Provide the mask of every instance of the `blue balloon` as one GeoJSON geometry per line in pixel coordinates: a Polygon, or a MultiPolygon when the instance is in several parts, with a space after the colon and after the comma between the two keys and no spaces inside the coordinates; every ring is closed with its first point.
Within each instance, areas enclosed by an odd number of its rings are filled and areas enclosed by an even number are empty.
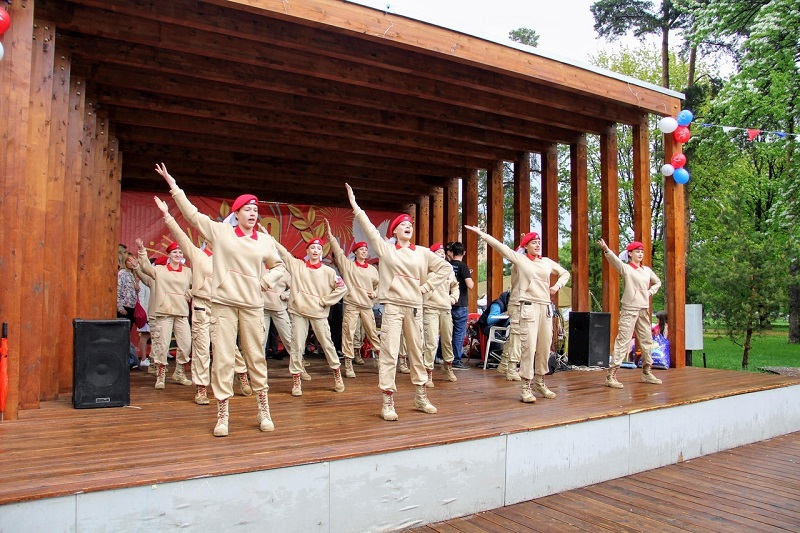
{"type": "Polygon", "coordinates": [[[685,184],[690,180],[690,175],[688,171],[684,168],[679,168],[674,170],[673,177],[674,181],[678,184],[685,184]]]}
{"type": "Polygon", "coordinates": [[[688,110],[683,110],[677,115],[676,119],[679,126],[688,126],[692,121],[694,117],[692,111],[688,110]]]}

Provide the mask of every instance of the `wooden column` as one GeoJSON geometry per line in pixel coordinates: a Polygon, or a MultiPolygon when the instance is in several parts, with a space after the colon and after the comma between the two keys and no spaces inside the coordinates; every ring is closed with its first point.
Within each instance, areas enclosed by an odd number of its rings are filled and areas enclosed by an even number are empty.
{"type": "MultiPolygon", "coordinates": [[[[685,224],[684,185],[675,184],[674,179],[666,178],[664,186],[666,239],[665,258],[666,282],[662,288],[666,293],[668,320],[669,326],[668,331],[671,353],[671,366],[675,368],[686,367],[685,340],[686,269],[686,243],[685,224]]],[[[669,162],[673,155],[680,152],[681,148],[673,139],[671,134],[663,135],[665,162],[669,162]]]]}
{"type": "MultiPolygon", "coordinates": [[[[503,220],[504,211],[503,178],[504,161],[497,161],[487,174],[487,227],[486,232],[504,243],[503,220]]],[[[487,300],[491,301],[498,297],[503,291],[503,256],[491,247],[487,247],[487,300]]]]}
{"type": "Polygon", "coordinates": [[[444,219],[444,228],[443,243],[459,241],[460,226],[459,225],[459,188],[461,181],[458,179],[452,179],[448,185],[444,190],[444,200],[443,205],[444,211],[443,215],[444,219]]]}
{"type": "MultiPolygon", "coordinates": [[[[478,227],[478,171],[472,168],[464,180],[462,206],[463,204],[462,224],[478,227]]],[[[465,256],[464,261],[473,271],[473,279],[475,283],[475,289],[469,291],[469,304],[468,308],[471,312],[477,310],[477,293],[478,251],[478,236],[474,233],[462,228],[461,232],[465,249],[465,256]]]]}
{"type": "Polygon", "coordinates": [[[444,188],[440,187],[436,187],[432,196],[431,222],[430,241],[431,244],[438,242],[445,244],[444,235],[444,188]]]}
{"type": "MultiPolygon", "coordinates": [[[[0,322],[8,323],[8,338],[9,352],[8,361],[9,383],[6,407],[4,415],[7,420],[17,419],[20,400],[20,370],[27,370],[20,364],[21,341],[27,334],[21,328],[25,293],[22,283],[23,269],[23,247],[28,238],[24,230],[28,227],[25,202],[27,196],[26,170],[31,79],[31,67],[34,6],[32,2],[14,2],[3,7],[8,10],[12,23],[2,39],[5,55],[0,64],[0,135],[3,145],[0,151],[0,246],[0,278],[2,285],[0,292],[0,322]]],[[[38,261],[46,260],[41,256],[38,261]]]]}
{"type": "Polygon", "coordinates": [[[650,186],[651,182],[650,177],[649,132],[648,116],[643,114],[639,123],[633,125],[632,133],[633,139],[633,185],[634,207],[634,239],[643,243],[644,249],[645,264],[652,265],[652,234],[650,186]]]}
{"type": "Polygon", "coordinates": [[[586,139],[582,134],[578,142],[570,145],[571,181],[571,220],[572,242],[572,311],[587,312],[591,310],[588,280],[588,183],[586,139]]]}
{"type": "Polygon", "coordinates": [[[51,252],[45,248],[46,235],[51,226],[47,223],[56,221],[47,210],[48,176],[49,172],[51,116],[53,94],[54,42],[55,33],[52,23],[39,20],[34,21],[31,64],[30,104],[28,118],[28,151],[25,168],[25,237],[21,247],[23,267],[22,275],[21,330],[24,334],[20,340],[20,409],[38,408],[40,399],[51,399],[55,397],[56,390],[53,346],[55,339],[52,316],[45,313],[45,303],[48,295],[45,284],[45,269],[49,262],[45,259],[51,252]],[[49,387],[45,390],[41,389],[43,382],[49,387]]]}
{"type": "Polygon", "coordinates": [[[530,158],[531,154],[528,152],[521,152],[514,164],[514,234],[512,245],[518,244],[520,235],[529,232],[531,227],[530,180],[530,158]]]}
{"type": "MultiPolygon", "coordinates": [[[[94,277],[97,273],[96,266],[96,261],[101,260],[98,256],[96,242],[97,238],[96,231],[100,221],[96,199],[100,194],[99,181],[94,177],[95,156],[95,135],[96,125],[95,104],[87,99],[83,123],[82,142],[82,149],[80,201],[78,229],[79,233],[78,256],[78,286],[85,288],[93,287],[94,277]]],[[[80,290],[77,296],[76,317],[83,319],[98,319],[105,318],[101,312],[101,303],[96,298],[92,290],[80,290]]]]}
{"type": "Polygon", "coordinates": [[[558,231],[559,223],[558,165],[557,144],[553,143],[549,145],[546,151],[541,154],[541,183],[542,225],[543,255],[558,262],[559,246],[559,235],[558,231]]]}
{"type": "Polygon", "coordinates": [[[417,205],[418,207],[416,244],[426,247],[430,245],[430,195],[425,195],[420,197],[417,205]]]}
{"type": "MultiPolygon", "coordinates": [[[[600,137],[601,177],[601,215],[602,237],[613,252],[618,253],[619,249],[619,190],[618,167],[618,142],[616,125],[611,125],[600,137]]],[[[602,262],[602,310],[610,313],[611,347],[618,332],[620,303],[620,280],[617,272],[605,258],[602,262]]]]}

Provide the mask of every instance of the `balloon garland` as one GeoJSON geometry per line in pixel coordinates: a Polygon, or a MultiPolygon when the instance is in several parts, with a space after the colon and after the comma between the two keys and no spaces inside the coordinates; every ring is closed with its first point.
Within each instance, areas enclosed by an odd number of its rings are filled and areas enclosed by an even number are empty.
{"type": "MultiPolygon", "coordinates": [[[[680,144],[684,144],[690,140],[691,134],[689,127],[694,118],[692,111],[686,109],[679,112],[676,117],[664,117],[660,119],[657,126],[660,131],[665,134],[672,134],[674,140],[680,144]]],[[[686,184],[690,178],[690,174],[684,167],[687,162],[686,156],[682,153],[676,153],[671,158],[670,163],[664,164],[661,168],[661,172],[664,177],[672,176],[676,184],[686,184]]]]}
{"type": "MultiPolygon", "coordinates": [[[[0,7],[0,37],[9,29],[11,22],[10,16],[8,12],[4,9],[0,7]]],[[[0,60],[2,60],[4,56],[4,49],[2,44],[0,41],[0,60]]]]}

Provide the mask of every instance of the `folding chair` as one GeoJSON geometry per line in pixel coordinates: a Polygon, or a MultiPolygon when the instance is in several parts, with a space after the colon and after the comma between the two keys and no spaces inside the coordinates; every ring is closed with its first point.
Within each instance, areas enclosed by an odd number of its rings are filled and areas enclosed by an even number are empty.
{"type": "Polygon", "coordinates": [[[491,346],[493,342],[503,345],[507,340],[511,326],[490,326],[489,333],[485,340],[484,363],[483,369],[486,370],[490,357],[499,363],[501,358],[501,357],[496,354],[491,352],[491,346]]]}

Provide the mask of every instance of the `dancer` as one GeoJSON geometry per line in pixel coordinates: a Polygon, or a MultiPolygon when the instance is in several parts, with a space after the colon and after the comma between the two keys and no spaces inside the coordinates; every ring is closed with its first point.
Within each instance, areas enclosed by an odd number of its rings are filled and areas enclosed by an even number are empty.
{"type": "Polygon", "coordinates": [[[625,248],[631,263],[627,264],[611,251],[603,239],[599,239],[598,244],[603,251],[604,256],[623,279],[624,287],[621,304],[618,333],[614,345],[613,359],[608,369],[605,384],[611,388],[621,389],[624,385],[617,380],[617,372],[628,353],[630,340],[635,331],[637,346],[641,349],[643,364],[642,382],[661,385],[662,381],[650,373],[653,361],[651,354],[653,345],[650,315],[650,298],[659,291],[661,282],[657,275],[648,267],[642,264],[644,249],[642,242],[633,241],[625,248]]]}
{"type": "Polygon", "coordinates": [[[291,318],[292,334],[289,369],[293,377],[292,396],[302,396],[303,355],[310,325],[325,355],[334,377],[334,391],[343,392],[345,388],[342,378],[339,359],[331,338],[330,327],[327,319],[330,306],[339,301],[348,290],[344,283],[338,280],[334,269],[321,263],[324,242],[316,237],[306,245],[307,261],[296,258],[280,243],[276,243],[278,251],[291,275],[289,314],[291,318]]]}
{"type": "Polygon", "coordinates": [[[155,389],[164,389],[168,353],[173,332],[180,352],[176,354],[176,367],[171,378],[182,385],[191,386],[192,382],[185,373],[191,351],[191,333],[188,319],[192,270],[182,264],[183,256],[182,250],[177,242],[170,243],[166,249],[168,259],[166,265],[151,265],[141,238],[136,238],[140,271],[154,279],[151,289],[150,305],[147,311],[150,323],[152,344],[151,351],[156,365],[156,380],[155,389]]]}
{"type": "Polygon", "coordinates": [[[258,232],[255,228],[258,217],[258,200],[254,195],[246,194],[239,196],[230,208],[238,225],[213,221],[192,205],[162,162],[155,169],[165,180],[178,207],[188,222],[202,233],[214,246],[211,292],[212,312],[210,328],[213,352],[211,384],[218,405],[216,425],[213,432],[214,436],[227,436],[229,423],[229,398],[233,396],[234,350],[238,336],[254,390],[257,392],[259,429],[271,432],[274,428],[269,409],[266,359],[262,350],[264,330],[262,287],[269,288],[283,275],[284,267],[276,249],[274,239],[268,234],[258,232]],[[270,275],[261,279],[263,264],[270,268],[270,275]]]}
{"type": "Polygon", "coordinates": [[[373,309],[379,283],[379,273],[375,267],[366,262],[369,254],[367,243],[362,241],[353,244],[352,249],[355,255],[354,261],[348,260],[331,230],[331,226],[326,218],[325,223],[334,261],[340,272],[348,291],[344,298],[344,310],[342,324],[342,351],[345,359],[345,375],[348,379],[356,377],[353,365],[355,357],[354,338],[357,331],[362,330],[373,346],[378,346],[379,342],[373,309]]]}
{"type": "MultiPolygon", "coordinates": [[[[433,375],[434,361],[436,355],[437,345],[441,345],[442,356],[444,361],[443,369],[448,380],[452,382],[458,381],[452,369],[454,358],[452,342],[453,330],[452,306],[459,300],[459,283],[453,270],[446,281],[433,290],[424,295],[423,303],[424,346],[423,363],[427,373],[427,387],[434,387],[433,375]]],[[[441,243],[435,243],[429,249],[444,260],[445,258],[445,251],[441,243]]]]}
{"type": "Polygon", "coordinates": [[[423,295],[435,289],[445,281],[452,272],[452,268],[445,260],[423,247],[417,247],[411,242],[413,227],[409,215],[399,215],[389,226],[389,236],[397,238],[394,245],[387,243],[357,203],[352,188],[345,183],[349,200],[357,220],[366,233],[367,239],[379,258],[379,277],[378,298],[384,307],[380,339],[379,372],[379,387],[383,392],[382,419],[389,421],[398,420],[393,397],[396,390],[395,378],[401,335],[405,337],[411,365],[411,380],[416,390],[413,408],[430,414],[436,413],[437,409],[428,400],[426,388],[427,374],[422,359],[422,309],[423,295]]]}
{"type": "MultiPolygon", "coordinates": [[[[278,334],[285,348],[288,349],[292,341],[292,335],[291,320],[288,311],[288,301],[290,297],[291,276],[288,271],[284,271],[284,273],[275,285],[268,289],[262,291],[265,326],[265,331],[269,332],[271,324],[274,324],[278,334]]],[[[265,333],[265,337],[263,349],[265,354],[267,349],[267,336],[265,333]]],[[[269,272],[265,271],[264,276],[269,276],[269,272]]]]}
{"type": "Polygon", "coordinates": [[[569,273],[556,262],[541,256],[541,240],[537,232],[527,233],[522,239],[520,245],[526,252],[524,256],[474,226],[464,226],[478,235],[499,252],[517,268],[517,274],[511,289],[511,295],[509,299],[509,314],[511,321],[511,333],[519,335],[517,340],[521,356],[520,375],[523,383],[521,389],[521,401],[527,403],[535,403],[534,391],[549,399],[553,399],[557,396],[544,383],[544,376],[549,372],[548,361],[552,337],[552,308],[551,297],[569,281],[569,273]],[[554,285],[550,286],[550,277],[552,273],[558,274],[558,280],[554,285]]]}

